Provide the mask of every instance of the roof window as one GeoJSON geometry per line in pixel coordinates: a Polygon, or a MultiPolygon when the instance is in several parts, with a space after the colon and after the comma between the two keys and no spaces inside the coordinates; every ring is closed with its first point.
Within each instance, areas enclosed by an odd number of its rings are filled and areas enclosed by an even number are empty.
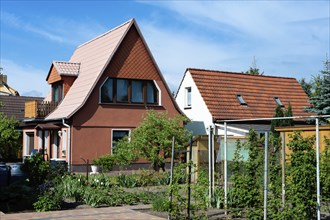
{"type": "Polygon", "coordinates": [[[278,98],[280,97],[274,97],[274,99],[277,105],[281,106],[279,107],[284,107],[284,106],[280,99],[278,98]]]}
{"type": "Polygon", "coordinates": [[[247,104],[243,98],[242,95],[236,95],[237,98],[240,103],[240,105],[245,105],[246,107],[247,104]]]}

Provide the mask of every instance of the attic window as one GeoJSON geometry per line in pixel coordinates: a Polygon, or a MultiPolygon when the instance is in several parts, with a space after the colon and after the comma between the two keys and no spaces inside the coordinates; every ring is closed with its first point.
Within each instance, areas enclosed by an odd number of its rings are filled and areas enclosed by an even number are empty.
{"type": "Polygon", "coordinates": [[[242,105],[246,106],[247,104],[243,98],[242,95],[238,95],[236,96],[238,100],[240,103],[240,105],[242,105]]]}
{"type": "Polygon", "coordinates": [[[280,100],[279,97],[274,97],[274,99],[277,105],[278,105],[283,108],[284,106],[280,100]]]}
{"type": "Polygon", "coordinates": [[[159,105],[159,91],[156,86],[155,82],[151,80],[140,80],[111,78],[107,78],[100,88],[100,103],[104,104],[107,103],[128,104],[147,105],[159,105]]]}

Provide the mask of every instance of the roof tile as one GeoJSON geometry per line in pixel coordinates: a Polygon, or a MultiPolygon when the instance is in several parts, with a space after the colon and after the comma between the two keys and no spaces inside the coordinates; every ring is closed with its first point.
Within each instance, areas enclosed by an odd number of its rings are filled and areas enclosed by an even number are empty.
{"type": "Polygon", "coordinates": [[[267,118],[272,117],[275,113],[276,103],[273,97],[279,97],[284,106],[287,107],[290,103],[292,107],[293,115],[298,116],[307,116],[311,114],[306,112],[305,113],[304,108],[310,105],[306,94],[296,79],[292,78],[257,75],[209,70],[197,69],[189,68],[188,70],[191,74],[209,110],[215,120],[253,118],[267,118]],[[238,95],[242,95],[247,105],[247,106],[240,105],[240,104],[236,97],[238,95]]]}

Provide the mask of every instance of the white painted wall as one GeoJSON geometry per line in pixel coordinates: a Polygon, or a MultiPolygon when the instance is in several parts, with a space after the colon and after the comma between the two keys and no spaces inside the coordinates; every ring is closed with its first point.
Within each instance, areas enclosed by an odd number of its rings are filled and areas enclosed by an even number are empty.
{"type": "MultiPolygon", "coordinates": [[[[196,135],[209,134],[207,129],[211,126],[215,126],[213,123],[212,116],[208,109],[206,104],[203,99],[189,71],[188,70],[185,74],[177,94],[176,97],[176,101],[179,107],[191,121],[186,127],[188,130],[193,131],[193,135],[196,136],[196,135]],[[185,108],[186,90],[187,87],[191,87],[191,109],[185,108]]],[[[232,127],[228,127],[227,134],[229,136],[244,136],[244,130],[232,127]]],[[[224,135],[224,130],[222,126],[216,126],[215,134],[224,135]]]]}
{"type": "Polygon", "coordinates": [[[193,131],[193,135],[206,134],[208,133],[206,129],[211,125],[213,125],[212,116],[207,107],[194,81],[189,71],[187,71],[184,77],[180,87],[176,96],[176,101],[179,107],[192,122],[187,125],[187,129],[193,131]],[[185,90],[187,87],[191,87],[191,109],[185,109],[185,90]]]}

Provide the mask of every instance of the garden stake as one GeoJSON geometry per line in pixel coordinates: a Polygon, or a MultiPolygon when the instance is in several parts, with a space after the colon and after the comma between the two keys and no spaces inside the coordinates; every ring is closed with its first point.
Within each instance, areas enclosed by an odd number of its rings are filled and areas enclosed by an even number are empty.
{"type": "Polygon", "coordinates": [[[170,214],[172,209],[172,186],[173,176],[173,172],[174,156],[174,148],[175,138],[173,135],[172,142],[172,150],[171,161],[170,182],[170,197],[169,195],[170,203],[169,210],[168,219],[170,220],[171,218],[170,214]]]}
{"type": "Polygon", "coordinates": [[[190,141],[189,155],[189,159],[188,176],[188,200],[187,209],[188,219],[190,220],[190,208],[191,192],[191,170],[192,162],[191,164],[192,160],[192,138],[191,136],[190,141]]]}

